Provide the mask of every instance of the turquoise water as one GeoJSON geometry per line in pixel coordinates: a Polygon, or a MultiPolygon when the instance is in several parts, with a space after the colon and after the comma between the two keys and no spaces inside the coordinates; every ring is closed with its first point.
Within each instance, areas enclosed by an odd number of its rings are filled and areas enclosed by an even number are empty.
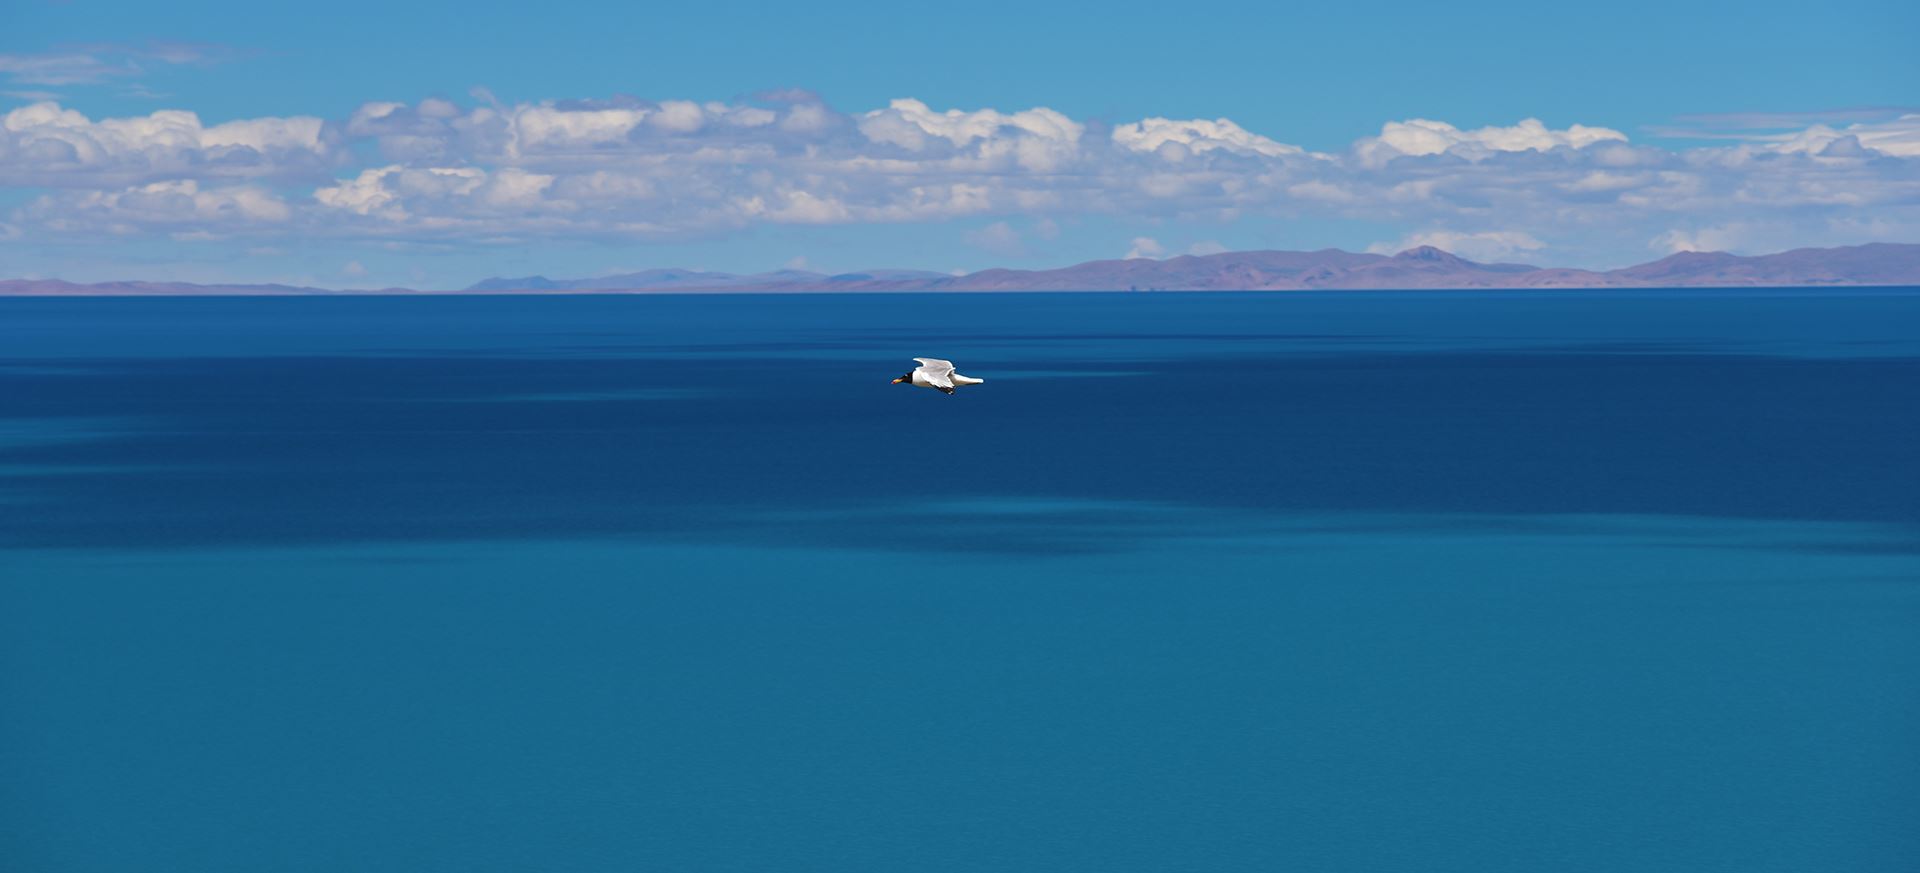
{"type": "Polygon", "coordinates": [[[26,871],[927,870],[1882,871],[1920,868],[1920,463],[1920,290],[1712,292],[0,301],[0,858],[26,871]],[[989,384],[951,396],[886,384],[918,355],[948,356],[989,384]]]}

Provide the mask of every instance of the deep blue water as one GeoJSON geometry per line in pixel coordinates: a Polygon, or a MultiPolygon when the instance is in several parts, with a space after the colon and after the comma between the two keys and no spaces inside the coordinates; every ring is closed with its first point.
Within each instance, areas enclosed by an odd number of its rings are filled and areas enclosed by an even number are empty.
{"type": "Polygon", "coordinates": [[[1222,871],[1893,871],[1920,867],[1920,289],[1772,291],[922,296],[0,300],[0,868],[9,871],[1222,871]],[[921,355],[951,358],[988,384],[950,396],[887,384],[921,355]]]}

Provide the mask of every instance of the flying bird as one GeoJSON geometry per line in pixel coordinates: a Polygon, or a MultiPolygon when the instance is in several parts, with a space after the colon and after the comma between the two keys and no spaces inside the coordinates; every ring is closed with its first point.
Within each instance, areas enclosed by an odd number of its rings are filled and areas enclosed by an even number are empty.
{"type": "Polygon", "coordinates": [[[985,380],[961,375],[955,372],[955,367],[950,361],[927,358],[914,358],[921,366],[910,372],[892,380],[893,384],[906,384],[937,389],[945,394],[952,395],[957,386],[982,384],[985,380]]]}

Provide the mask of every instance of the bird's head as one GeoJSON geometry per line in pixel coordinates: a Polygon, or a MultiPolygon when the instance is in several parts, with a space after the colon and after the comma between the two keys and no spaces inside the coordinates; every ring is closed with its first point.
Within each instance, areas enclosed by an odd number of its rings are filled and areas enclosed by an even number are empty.
{"type": "Polygon", "coordinates": [[[912,380],[912,373],[910,372],[892,380],[892,384],[910,383],[912,380]]]}

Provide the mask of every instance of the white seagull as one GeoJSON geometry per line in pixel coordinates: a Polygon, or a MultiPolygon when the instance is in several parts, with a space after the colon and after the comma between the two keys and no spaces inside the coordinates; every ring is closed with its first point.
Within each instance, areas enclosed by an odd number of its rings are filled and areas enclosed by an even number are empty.
{"type": "Polygon", "coordinates": [[[913,358],[921,365],[913,371],[892,380],[893,384],[906,384],[937,389],[945,394],[952,395],[958,386],[982,384],[985,380],[961,375],[955,372],[955,367],[950,361],[927,358],[913,358]]]}

